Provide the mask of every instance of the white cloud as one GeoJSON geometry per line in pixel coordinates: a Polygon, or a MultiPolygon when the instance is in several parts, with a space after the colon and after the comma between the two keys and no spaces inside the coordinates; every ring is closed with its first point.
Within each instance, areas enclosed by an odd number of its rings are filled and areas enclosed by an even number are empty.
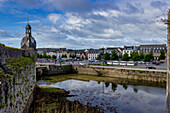
{"type": "MultiPolygon", "coordinates": [[[[51,9],[49,14],[43,18],[40,22],[40,17],[30,22],[37,25],[32,26],[33,30],[33,36],[37,41],[39,47],[45,46],[47,45],[51,47],[57,47],[78,48],[97,48],[111,46],[137,45],[148,43],[167,43],[163,40],[166,38],[166,26],[163,24],[156,21],[158,17],[162,17],[163,13],[166,13],[166,9],[170,6],[170,1],[168,0],[161,1],[153,0],[149,0],[139,1],[131,0],[125,1],[127,0],[111,1],[97,1],[93,2],[90,0],[71,0],[73,1],[67,0],[42,0],[41,5],[46,7],[45,11],[49,11],[51,9]],[[56,11],[60,10],[60,13],[55,13],[56,11]]],[[[0,35],[8,36],[7,33],[0,31],[0,35]]]]}
{"type": "Polygon", "coordinates": [[[56,23],[62,16],[59,14],[52,13],[51,15],[50,13],[47,17],[51,23],[52,22],[53,24],[57,24],[56,23]]]}
{"type": "Polygon", "coordinates": [[[4,39],[0,39],[0,41],[20,41],[22,39],[20,38],[8,38],[4,39]]]}
{"type": "Polygon", "coordinates": [[[0,30],[0,37],[14,37],[10,35],[10,34],[3,30],[0,30]]]}

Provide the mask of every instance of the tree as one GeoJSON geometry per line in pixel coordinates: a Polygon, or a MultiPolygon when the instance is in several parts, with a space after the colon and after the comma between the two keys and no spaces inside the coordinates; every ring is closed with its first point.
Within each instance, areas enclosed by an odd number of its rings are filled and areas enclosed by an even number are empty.
{"type": "Polygon", "coordinates": [[[69,57],[72,58],[72,55],[70,53],[69,57]]]}
{"type": "Polygon", "coordinates": [[[37,58],[41,57],[40,56],[37,52],[37,58]]]}
{"type": "Polygon", "coordinates": [[[51,58],[56,59],[56,56],[54,55],[51,56],[53,57],[51,58]]]}
{"type": "Polygon", "coordinates": [[[144,54],[142,53],[144,52],[140,53],[140,59],[143,60],[144,58],[144,54]]]}
{"type": "Polygon", "coordinates": [[[62,54],[61,58],[64,58],[64,54],[62,54]]]}
{"type": "Polygon", "coordinates": [[[122,57],[121,53],[118,57],[120,60],[122,57]]]}
{"type": "Polygon", "coordinates": [[[43,55],[41,54],[40,53],[39,58],[43,58],[43,55]]]}
{"type": "Polygon", "coordinates": [[[140,61],[141,60],[139,55],[137,51],[133,51],[131,54],[131,57],[133,61],[140,61]]]}
{"type": "Polygon", "coordinates": [[[125,61],[129,61],[129,57],[127,53],[126,52],[123,56],[122,60],[125,61]]]}
{"type": "Polygon", "coordinates": [[[161,53],[159,57],[159,60],[165,60],[165,53],[163,49],[161,49],[160,52],[161,53]]]}
{"type": "Polygon", "coordinates": [[[118,56],[115,50],[113,50],[112,53],[111,60],[118,60],[118,56]]]}
{"type": "Polygon", "coordinates": [[[69,57],[74,58],[77,56],[74,54],[70,54],[69,57]]]}
{"type": "Polygon", "coordinates": [[[67,55],[65,53],[65,58],[67,58],[67,55]]]}
{"type": "Polygon", "coordinates": [[[110,54],[106,52],[104,55],[104,59],[106,60],[110,60],[110,54]]]}
{"type": "Polygon", "coordinates": [[[144,56],[144,60],[145,62],[149,62],[154,59],[152,51],[148,54],[145,54],[144,56]]]}
{"type": "Polygon", "coordinates": [[[99,50],[104,50],[106,48],[99,48],[99,50]]]}
{"type": "Polygon", "coordinates": [[[101,55],[99,54],[96,59],[97,60],[101,60],[101,55]]]}
{"type": "Polygon", "coordinates": [[[49,60],[51,57],[49,54],[48,56],[49,60]]]}
{"type": "Polygon", "coordinates": [[[45,52],[42,56],[42,58],[48,58],[48,57],[45,52]]]}
{"type": "Polygon", "coordinates": [[[67,58],[67,55],[66,54],[62,54],[62,58],[67,58]]]}

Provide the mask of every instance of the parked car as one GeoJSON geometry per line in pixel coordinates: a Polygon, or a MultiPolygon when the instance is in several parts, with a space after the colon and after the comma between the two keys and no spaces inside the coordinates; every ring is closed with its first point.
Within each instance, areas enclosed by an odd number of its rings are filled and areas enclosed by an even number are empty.
{"type": "Polygon", "coordinates": [[[81,65],[86,65],[86,63],[82,62],[78,63],[81,65]]]}
{"type": "Polygon", "coordinates": [[[156,69],[156,67],[152,66],[148,66],[145,68],[150,69],[156,69]]]}
{"type": "Polygon", "coordinates": [[[156,65],[160,65],[161,64],[160,61],[158,61],[154,64],[156,65]]]}
{"type": "Polygon", "coordinates": [[[112,61],[108,61],[107,64],[112,65],[113,64],[112,61]]]}
{"type": "Polygon", "coordinates": [[[164,63],[165,61],[164,60],[160,60],[160,63],[164,63]]]}
{"type": "Polygon", "coordinates": [[[156,64],[157,61],[152,61],[152,64],[156,64]]]}
{"type": "Polygon", "coordinates": [[[137,61],[139,65],[140,64],[144,64],[146,62],[142,61],[137,61]]]}
{"type": "Polygon", "coordinates": [[[127,65],[127,62],[125,61],[120,61],[120,65],[124,65],[123,66],[127,65]]]}
{"type": "Polygon", "coordinates": [[[136,62],[132,61],[128,61],[127,64],[127,66],[136,66],[138,64],[136,62]]]}
{"type": "Polygon", "coordinates": [[[89,59],[90,62],[94,62],[96,60],[92,59],[89,59]]]}
{"type": "Polygon", "coordinates": [[[113,65],[120,65],[119,61],[113,61],[113,65]]]}

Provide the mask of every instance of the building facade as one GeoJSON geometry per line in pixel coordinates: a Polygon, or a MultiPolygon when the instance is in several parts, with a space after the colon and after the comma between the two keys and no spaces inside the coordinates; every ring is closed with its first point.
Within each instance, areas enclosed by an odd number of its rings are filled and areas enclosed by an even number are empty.
{"type": "Polygon", "coordinates": [[[160,55],[160,50],[163,49],[165,53],[165,57],[167,52],[166,44],[162,44],[160,45],[140,45],[140,53],[146,54],[150,54],[148,53],[152,52],[155,60],[158,60],[160,55]]]}
{"type": "Polygon", "coordinates": [[[96,60],[96,59],[98,56],[100,54],[98,49],[89,49],[87,53],[88,55],[88,60],[96,60]]]}

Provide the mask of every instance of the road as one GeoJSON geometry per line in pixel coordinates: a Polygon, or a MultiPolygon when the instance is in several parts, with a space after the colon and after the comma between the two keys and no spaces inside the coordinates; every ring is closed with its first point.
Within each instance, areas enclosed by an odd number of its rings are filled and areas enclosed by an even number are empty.
{"type": "MultiPolygon", "coordinates": [[[[149,66],[153,66],[157,68],[155,69],[146,69],[146,66],[148,65],[143,64],[139,64],[136,66],[103,66],[89,65],[91,67],[100,67],[111,68],[126,69],[141,70],[152,71],[159,70],[165,72],[167,69],[167,63],[165,63],[167,62],[163,63],[159,65],[152,64],[148,64],[149,66]]],[[[61,65],[88,65],[88,63],[90,63],[94,64],[92,63],[96,64],[96,62],[90,62],[87,60],[83,60],[85,61],[73,61],[75,62],[70,61],[66,62],[62,62],[61,65]]],[[[61,64],[52,62],[48,62],[42,63],[38,62],[35,64],[48,65],[58,65],[58,66],[61,64]]]]}

